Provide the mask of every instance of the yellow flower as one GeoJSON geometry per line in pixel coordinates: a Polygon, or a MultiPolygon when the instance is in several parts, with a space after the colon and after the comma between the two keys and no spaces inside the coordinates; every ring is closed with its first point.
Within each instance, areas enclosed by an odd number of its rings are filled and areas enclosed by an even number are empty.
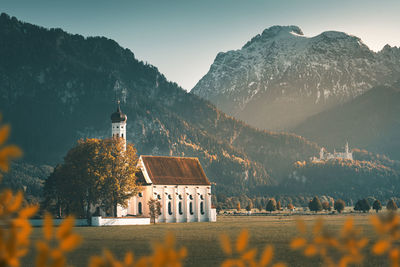
{"type": "MultiPolygon", "coordinates": [[[[234,245],[236,250],[234,252],[229,238],[226,234],[222,234],[220,237],[221,246],[224,253],[229,257],[222,263],[221,267],[231,267],[238,266],[236,267],[252,266],[263,267],[267,266],[272,261],[273,255],[273,247],[270,245],[266,246],[260,257],[258,262],[256,258],[257,254],[257,249],[247,249],[249,237],[248,231],[244,229],[239,235],[234,245]]],[[[283,267],[287,265],[281,263],[277,263],[271,266],[274,267],[283,267]]]]}
{"type": "Polygon", "coordinates": [[[44,240],[40,240],[36,242],[37,251],[36,264],[37,267],[54,266],[60,267],[65,266],[66,262],[65,254],[73,250],[80,244],[81,240],[80,236],[72,232],[72,229],[74,225],[74,217],[68,217],[62,222],[60,226],[55,229],[52,218],[50,214],[46,214],[44,218],[43,233],[44,240]]]}
{"type": "Polygon", "coordinates": [[[135,263],[133,253],[129,252],[126,255],[123,261],[119,261],[115,259],[111,252],[107,250],[104,251],[103,256],[95,256],[90,259],[90,267],[157,267],[179,267],[183,266],[182,261],[187,257],[187,251],[185,247],[179,249],[175,249],[175,237],[171,234],[167,234],[166,238],[164,243],[159,243],[155,244],[154,251],[152,255],[139,258],[135,263]]]}
{"type": "Polygon", "coordinates": [[[332,234],[324,229],[322,220],[318,220],[315,224],[312,230],[312,238],[308,241],[306,227],[303,221],[298,221],[298,228],[300,235],[292,240],[290,245],[292,249],[297,250],[302,249],[305,256],[309,257],[320,256],[324,261],[324,266],[339,266],[343,267],[356,263],[361,263],[363,259],[362,250],[368,243],[367,239],[360,236],[361,229],[354,227],[354,223],[352,218],[346,219],[346,221],[339,235],[332,234]],[[339,260],[335,262],[334,259],[339,257],[336,255],[340,255],[339,260]]]}
{"type": "Polygon", "coordinates": [[[394,213],[390,213],[381,217],[375,216],[371,216],[371,222],[380,238],[378,240],[372,247],[372,252],[376,255],[380,255],[387,254],[391,262],[391,266],[396,267],[400,266],[400,248],[399,244],[400,238],[400,216],[394,213]]]}
{"type": "Polygon", "coordinates": [[[30,242],[29,238],[32,228],[28,219],[35,214],[37,210],[37,206],[31,206],[23,207],[22,203],[23,199],[23,195],[21,191],[14,195],[11,190],[5,190],[0,196],[0,265],[15,266],[20,266],[19,259],[27,254],[30,242]]]}

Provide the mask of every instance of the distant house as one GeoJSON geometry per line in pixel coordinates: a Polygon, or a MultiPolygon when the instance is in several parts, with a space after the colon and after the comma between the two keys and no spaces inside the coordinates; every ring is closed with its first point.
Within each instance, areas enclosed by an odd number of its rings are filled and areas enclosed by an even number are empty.
{"type": "MultiPolygon", "coordinates": [[[[117,217],[130,216],[137,216],[150,217],[148,204],[146,203],[152,198],[159,200],[161,204],[161,214],[158,218],[158,222],[197,222],[216,221],[216,210],[211,207],[211,185],[198,159],[189,157],[148,156],[140,156],[138,166],[140,170],[136,175],[137,183],[141,185],[143,189],[139,194],[128,200],[127,208],[117,206],[117,217]]],[[[126,126],[127,116],[123,114],[118,104],[118,110],[111,115],[112,125],[112,137],[123,137],[126,143],[126,126]]]]}

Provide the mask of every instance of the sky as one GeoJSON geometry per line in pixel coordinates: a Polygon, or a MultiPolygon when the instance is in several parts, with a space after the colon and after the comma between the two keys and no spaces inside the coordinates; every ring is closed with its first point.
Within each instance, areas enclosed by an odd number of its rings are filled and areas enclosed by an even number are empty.
{"type": "Polygon", "coordinates": [[[393,46],[400,46],[400,0],[394,0],[275,0],[196,0],[44,0],[0,0],[0,11],[27,22],[50,28],[61,28],[71,33],[87,36],[104,36],[115,40],[123,47],[130,49],[138,59],[156,66],[169,80],[177,83],[189,92],[208,71],[218,53],[239,49],[254,36],[273,25],[298,25],[306,36],[314,36],[328,30],[342,31],[360,37],[373,51],[379,51],[386,44],[393,46]]]}

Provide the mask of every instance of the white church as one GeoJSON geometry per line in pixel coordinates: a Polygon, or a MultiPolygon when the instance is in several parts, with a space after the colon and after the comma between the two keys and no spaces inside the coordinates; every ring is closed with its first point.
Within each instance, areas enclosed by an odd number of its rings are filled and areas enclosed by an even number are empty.
{"type": "MultiPolygon", "coordinates": [[[[129,199],[127,208],[117,206],[117,217],[150,217],[148,203],[149,200],[153,198],[158,200],[161,204],[161,214],[158,218],[158,222],[201,222],[216,221],[216,210],[211,207],[211,185],[198,159],[187,157],[149,156],[139,156],[138,166],[140,170],[136,175],[137,182],[143,189],[139,194],[129,199]]],[[[127,116],[121,110],[119,104],[117,110],[111,115],[112,127],[112,137],[120,137],[124,139],[126,147],[126,132],[127,116]]]]}

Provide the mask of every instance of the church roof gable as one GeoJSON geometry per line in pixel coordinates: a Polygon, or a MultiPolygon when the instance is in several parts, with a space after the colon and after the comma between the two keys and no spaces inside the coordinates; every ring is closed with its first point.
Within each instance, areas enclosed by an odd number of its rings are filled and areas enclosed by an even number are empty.
{"type": "Polygon", "coordinates": [[[179,157],[150,156],[149,156],[141,156],[142,161],[145,168],[149,177],[153,184],[158,185],[210,185],[210,183],[204,172],[198,159],[197,158],[179,157]]]}

